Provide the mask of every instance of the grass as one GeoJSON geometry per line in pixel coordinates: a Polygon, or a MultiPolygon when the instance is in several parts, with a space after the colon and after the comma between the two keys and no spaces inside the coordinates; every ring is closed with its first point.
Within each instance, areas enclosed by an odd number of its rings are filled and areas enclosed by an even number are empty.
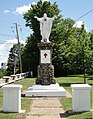
{"type": "Polygon", "coordinates": [[[92,112],[83,112],[75,113],[77,112],[72,112],[72,99],[71,98],[67,98],[65,99],[64,97],[62,100],[61,98],[61,102],[63,106],[63,107],[65,110],[65,114],[63,115],[61,115],[61,117],[65,115],[66,119],[68,117],[70,119],[92,119],[92,112]]]}
{"type": "MultiPolygon", "coordinates": [[[[29,98],[22,98],[22,110],[26,110],[27,111],[23,114],[15,113],[3,113],[2,110],[3,100],[3,96],[2,92],[3,92],[2,88],[0,88],[0,119],[26,119],[26,115],[28,111],[29,112],[30,111],[30,107],[32,100],[29,98]]],[[[61,101],[62,104],[64,109],[65,109],[65,115],[67,118],[72,119],[92,119],[92,113],[90,112],[74,113],[73,113],[69,110],[72,110],[72,98],[62,98],[61,101]]],[[[60,77],[56,78],[58,83],[61,85],[59,86],[63,86],[67,91],[69,91],[71,94],[72,92],[70,85],[72,84],[79,83],[79,84],[81,83],[82,84],[84,82],[83,77],[83,75],[75,75],[77,76],[73,75],[75,76],[64,77],[60,77]]],[[[26,78],[26,79],[15,82],[15,84],[20,84],[24,87],[22,87],[22,91],[23,93],[26,89],[27,90],[28,87],[32,86],[33,82],[34,84],[35,79],[33,78],[26,78]]],[[[92,86],[91,93],[91,109],[92,107],[92,101],[93,95],[92,97],[93,84],[92,80],[88,77],[86,79],[87,83],[91,85],[92,86]]],[[[62,114],[60,114],[61,117],[65,116],[62,114]]]]}
{"type": "Polygon", "coordinates": [[[15,84],[19,84],[23,86],[22,88],[22,92],[25,92],[23,91],[27,90],[27,88],[32,86],[35,80],[35,78],[24,78],[26,79],[15,82],[15,84]]]}

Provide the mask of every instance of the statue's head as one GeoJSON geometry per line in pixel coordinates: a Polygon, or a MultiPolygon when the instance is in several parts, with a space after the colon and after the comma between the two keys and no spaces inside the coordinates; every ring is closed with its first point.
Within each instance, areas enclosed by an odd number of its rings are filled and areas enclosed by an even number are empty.
{"type": "Polygon", "coordinates": [[[45,12],[44,14],[44,18],[47,18],[47,14],[45,12]]]}

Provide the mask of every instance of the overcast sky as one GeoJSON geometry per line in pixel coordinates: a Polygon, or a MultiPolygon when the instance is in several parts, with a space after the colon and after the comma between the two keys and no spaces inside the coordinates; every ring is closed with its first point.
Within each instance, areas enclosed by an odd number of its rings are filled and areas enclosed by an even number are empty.
{"type": "MultiPolygon", "coordinates": [[[[10,48],[14,45],[13,44],[17,43],[16,36],[15,28],[15,24],[13,23],[18,23],[20,25],[18,31],[19,29],[19,34],[20,40],[23,44],[24,42],[25,44],[26,38],[31,32],[31,30],[30,29],[25,27],[25,20],[23,18],[23,14],[29,10],[31,5],[32,4],[36,4],[38,0],[0,0],[0,65],[3,62],[7,62],[7,60],[9,53],[10,48]]],[[[78,1],[72,0],[51,0],[52,3],[57,2],[59,9],[63,11],[61,12],[64,18],[73,18],[71,19],[75,20],[92,9],[93,9],[93,0],[76,0],[78,1]]],[[[76,21],[76,25],[77,27],[81,25],[82,23],[83,20],[86,26],[88,31],[91,31],[93,28],[93,12],[92,12],[87,15],[76,21]]],[[[41,0],[43,1],[45,0],[41,0]]]]}

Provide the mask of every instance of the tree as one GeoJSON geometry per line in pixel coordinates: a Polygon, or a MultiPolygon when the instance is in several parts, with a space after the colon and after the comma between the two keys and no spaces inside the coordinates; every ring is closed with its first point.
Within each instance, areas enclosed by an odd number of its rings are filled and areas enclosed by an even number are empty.
{"type": "Polygon", "coordinates": [[[81,38],[80,42],[80,46],[81,44],[80,48],[80,52],[79,56],[80,54],[80,59],[81,63],[80,66],[82,70],[81,71],[84,75],[84,83],[86,83],[86,79],[85,74],[86,76],[86,70],[87,72],[89,66],[88,63],[89,58],[88,60],[90,50],[89,43],[90,45],[88,33],[85,31],[84,26],[83,24],[82,27],[80,31],[80,40],[81,38]]]}
{"type": "Polygon", "coordinates": [[[89,63],[88,61],[89,67],[89,68],[87,72],[90,76],[91,74],[93,78],[93,29],[90,33],[89,31],[90,44],[89,45],[90,49],[89,56],[89,61],[88,59],[89,63]]]}
{"type": "Polygon", "coordinates": [[[57,26],[57,27],[52,29],[52,34],[51,36],[53,40],[51,41],[54,42],[53,57],[53,63],[56,68],[55,73],[57,75],[67,75],[70,69],[71,63],[70,65],[71,59],[69,63],[69,57],[70,59],[69,55],[73,52],[71,51],[72,43],[71,45],[72,39],[72,35],[73,37],[72,32],[73,31],[72,27],[74,23],[75,22],[71,19],[69,18],[67,19],[62,19],[61,21],[57,26]]]}
{"type": "MultiPolygon", "coordinates": [[[[10,52],[7,65],[8,66],[7,71],[8,76],[9,75],[17,73],[19,73],[20,68],[19,63],[19,48],[18,44],[17,44],[13,45],[13,46],[10,50],[10,52]]],[[[20,44],[21,50],[21,56],[24,48],[24,45],[22,44],[20,44]]]]}

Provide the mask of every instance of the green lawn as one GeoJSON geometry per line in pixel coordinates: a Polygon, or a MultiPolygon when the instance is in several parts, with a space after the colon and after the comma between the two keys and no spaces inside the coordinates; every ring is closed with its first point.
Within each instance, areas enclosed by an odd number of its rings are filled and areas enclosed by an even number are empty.
{"type": "Polygon", "coordinates": [[[26,79],[15,82],[15,84],[19,84],[23,86],[22,88],[22,92],[26,90],[27,90],[27,88],[32,86],[35,81],[35,78],[24,78],[26,79]]]}
{"type": "MultiPolygon", "coordinates": [[[[32,102],[30,98],[22,98],[22,110],[26,110],[27,111],[23,114],[13,113],[3,113],[2,111],[2,107],[3,103],[2,105],[3,101],[2,103],[3,99],[2,88],[0,88],[0,119],[25,119],[26,117],[26,113],[29,112],[30,108],[30,106],[31,102],[32,102]]],[[[62,104],[64,109],[65,109],[66,113],[66,117],[68,117],[70,119],[92,119],[92,113],[90,112],[77,113],[73,113],[70,111],[68,111],[72,109],[72,99],[70,98],[62,98],[61,101],[62,104]]],[[[77,83],[81,83],[85,82],[83,80],[83,76],[81,75],[76,76],[78,75],[75,76],[63,77],[56,78],[57,82],[62,86],[68,91],[71,93],[72,93],[70,85],[73,84],[77,83]]],[[[26,89],[27,90],[28,87],[32,86],[33,82],[34,84],[35,79],[33,78],[28,78],[15,82],[15,84],[20,84],[24,87],[22,87],[22,91],[23,93],[26,89]]],[[[92,79],[91,81],[90,78],[87,78],[87,83],[91,85],[92,86],[91,93],[91,109],[92,107],[92,97],[93,99],[92,95],[93,85],[92,79]]],[[[60,116],[63,116],[61,113],[60,116]]]]}

